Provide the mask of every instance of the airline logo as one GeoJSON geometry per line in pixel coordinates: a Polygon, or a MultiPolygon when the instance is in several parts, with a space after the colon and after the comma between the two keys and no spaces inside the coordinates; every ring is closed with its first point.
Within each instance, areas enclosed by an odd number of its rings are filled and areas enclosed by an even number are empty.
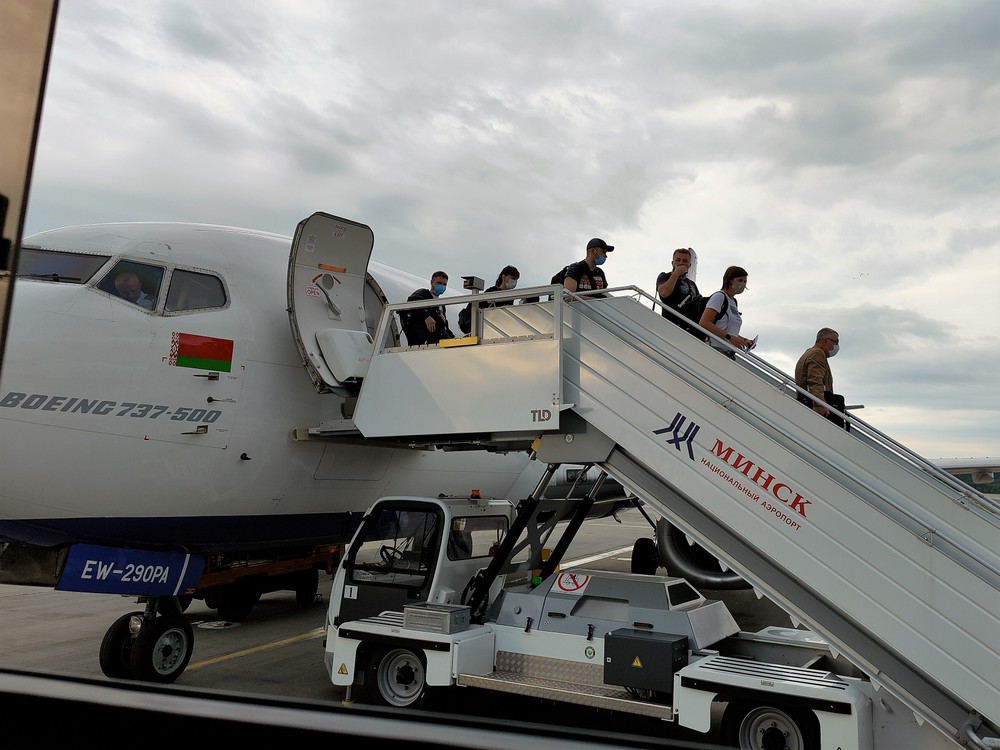
{"type": "Polygon", "coordinates": [[[692,421],[688,422],[687,418],[678,411],[669,426],[664,428],[659,429],[652,431],[657,435],[668,433],[673,436],[666,441],[668,445],[673,445],[680,452],[682,444],[686,447],[690,460],[695,460],[693,449],[693,440],[700,429],[700,426],[692,421]]]}
{"type": "Polygon", "coordinates": [[[225,372],[230,372],[232,367],[232,359],[234,344],[233,340],[211,337],[179,332],[172,332],[169,365],[174,366],[225,372]]]}
{"type": "MultiPolygon", "coordinates": [[[[701,457],[700,463],[744,494],[749,499],[796,531],[802,528],[801,522],[806,518],[812,502],[781,478],[759,463],[756,458],[736,447],[728,445],[717,438],[707,457],[701,457]]],[[[681,452],[683,445],[691,461],[696,461],[693,446],[693,441],[701,427],[677,411],[669,426],[653,430],[654,435],[669,435],[665,442],[681,452]]]]}

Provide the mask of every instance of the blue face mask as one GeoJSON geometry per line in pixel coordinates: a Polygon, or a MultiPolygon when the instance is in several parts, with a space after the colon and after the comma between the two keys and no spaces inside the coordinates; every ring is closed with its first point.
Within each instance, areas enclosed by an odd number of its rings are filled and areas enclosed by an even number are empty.
{"type": "Polygon", "coordinates": [[[509,279],[506,283],[506,288],[509,289],[513,289],[515,288],[517,284],[517,280],[515,279],[509,279]]]}
{"type": "Polygon", "coordinates": [[[607,258],[606,254],[601,256],[596,256],[595,261],[596,265],[603,265],[607,258]]]}
{"type": "Polygon", "coordinates": [[[440,295],[444,293],[447,289],[446,285],[439,284],[435,284],[432,289],[435,294],[440,295]]]}

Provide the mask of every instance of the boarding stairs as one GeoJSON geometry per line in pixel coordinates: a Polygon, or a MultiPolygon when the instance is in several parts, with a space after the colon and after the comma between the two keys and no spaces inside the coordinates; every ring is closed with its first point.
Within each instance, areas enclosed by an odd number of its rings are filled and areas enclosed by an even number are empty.
{"type": "Polygon", "coordinates": [[[437,346],[394,346],[388,308],[375,335],[375,347],[352,421],[366,438],[495,448],[532,444],[538,459],[550,463],[592,463],[607,471],[802,624],[819,635],[925,721],[959,743],[983,726],[1000,723],[1000,510],[999,506],[851,414],[849,432],[801,405],[793,380],[751,353],[728,358],[662,317],[652,298],[636,288],[612,289],[606,299],[564,294],[559,287],[544,288],[541,302],[488,308],[475,320],[474,335],[437,346]]]}

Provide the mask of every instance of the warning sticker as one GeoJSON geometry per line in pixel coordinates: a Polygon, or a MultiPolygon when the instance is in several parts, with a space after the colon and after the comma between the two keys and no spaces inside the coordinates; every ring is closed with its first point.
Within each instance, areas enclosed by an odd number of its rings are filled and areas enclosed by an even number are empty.
{"type": "Polygon", "coordinates": [[[589,581],[590,576],[585,574],[581,575],[565,572],[559,574],[558,578],[555,585],[556,589],[564,593],[579,595],[583,593],[589,581]]]}

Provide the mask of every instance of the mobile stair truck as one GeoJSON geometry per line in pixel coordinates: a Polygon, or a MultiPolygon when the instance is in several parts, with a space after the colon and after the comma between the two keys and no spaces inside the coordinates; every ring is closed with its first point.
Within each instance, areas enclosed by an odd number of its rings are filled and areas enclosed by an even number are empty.
{"type": "MultiPolygon", "coordinates": [[[[332,681],[374,701],[405,707],[421,700],[429,689],[456,686],[511,692],[656,716],[696,730],[710,731],[713,702],[725,703],[721,729],[728,744],[756,750],[1000,748],[1000,506],[851,414],[847,431],[798,404],[795,382],[751,353],[728,359],[664,319],[650,296],[635,288],[612,289],[602,298],[565,294],[555,286],[537,289],[541,302],[475,309],[471,336],[432,347],[393,346],[394,314],[416,303],[389,306],[379,324],[355,410],[340,423],[315,426],[315,432],[347,439],[391,440],[429,449],[531,450],[548,468],[538,489],[514,506],[485,498],[385,498],[372,506],[336,573],[326,631],[326,662],[332,681]],[[546,500],[542,484],[559,464],[589,464],[613,477],[788,613],[798,627],[742,632],[727,609],[676,577],[559,570],[559,561],[586,514],[587,499],[546,500]]],[[[300,261],[304,290],[318,269],[339,267],[335,249],[300,261]]],[[[301,336],[322,339],[323,315],[317,314],[301,336]]],[[[321,298],[307,293],[291,304],[294,316],[321,298]]],[[[483,294],[480,299],[524,297],[520,291],[483,294]]]]}

